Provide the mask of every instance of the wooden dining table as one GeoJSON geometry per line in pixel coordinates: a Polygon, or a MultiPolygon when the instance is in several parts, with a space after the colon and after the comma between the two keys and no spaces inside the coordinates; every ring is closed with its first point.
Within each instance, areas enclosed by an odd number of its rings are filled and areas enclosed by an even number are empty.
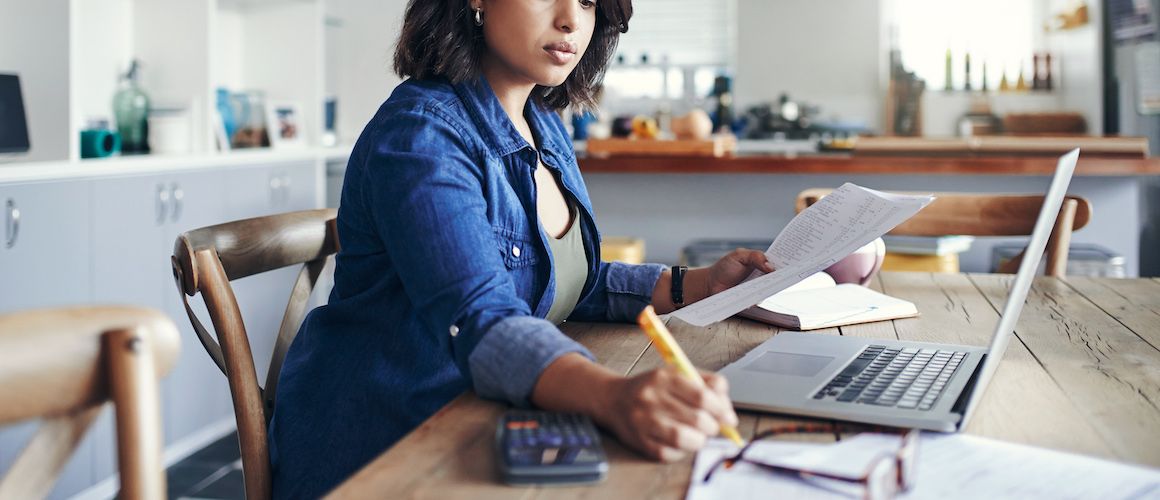
{"type": "MultiPolygon", "coordinates": [[[[1065,278],[1036,278],[1012,340],[978,409],[964,431],[969,434],[1152,467],[1160,467],[1160,278],[1122,279],[1074,277],[1065,278]]],[[[606,479],[595,485],[562,487],[508,486],[501,483],[495,460],[495,433],[497,420],[508,406],[464,393],[331,492],[333,498],[521,498],[683,498],[689,485],[693,456],[674,463],[659,463],[642,457],[607,434],[602,439],[611,465],[606,479]]],[[[1014,275],[976,274],[881,273],[869,286],[917,305],[919,317],[814,331],[819,335],[838,335],[984,346],[989,342],[1014,275]]],[[[716,371],[781,331],[763,323],[734,318],[703,328],[665,318],[671,332],[697,367],[716,371]]],[[[588,348],[601,364],[628,376],[661,367],[662,360],[645,335],[632,324],[565,323],[564,332],[588,348]]],[[[772,426],[803,421],[792,417],[741,411],[739,430],[745,438],[772,426]]],[[[846,437],[842,433],[789,436],[785,438],[830,441],[846,437]]]]}

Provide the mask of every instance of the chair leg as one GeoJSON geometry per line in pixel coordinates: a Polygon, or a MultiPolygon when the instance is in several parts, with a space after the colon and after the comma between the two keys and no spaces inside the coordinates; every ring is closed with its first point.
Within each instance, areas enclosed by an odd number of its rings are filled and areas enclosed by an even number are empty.
{"type": "Polygon", "coordinates": [[[1066,276],[1067,263],[1072,232],[1076,215],[1077,203],[1073,200],[1065,200],[1061,207],[1048,243],[1046,251],[1046,263],[1045,276],[1061,278],[1066,276]]]}
{"type": "Polygon", "coordinates": [[[110,374],[111,394],[116,410],[116,422],[118,441],[117,448],[121,490],[118,497],[126,499],[143,499],[164,498],[166,494],[166,481],[162,461],[162,445],[158,383],[148,338],[133,330],[115,330],[105,334],[104,339],[110,374]]]}
{"type": "Polygon", "coordinates": [[[72,455],[87,430],[101,410],[102,405],[97,405],[71,414],[45,419],[16,461],[9,469],[6,475],[0,478],[0,499],[44,498],[48,496],[60,473],[72,455]]]}

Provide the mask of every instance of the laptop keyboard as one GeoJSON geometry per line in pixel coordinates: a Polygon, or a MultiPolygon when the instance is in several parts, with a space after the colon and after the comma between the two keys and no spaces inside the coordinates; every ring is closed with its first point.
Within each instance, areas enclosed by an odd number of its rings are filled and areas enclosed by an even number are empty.
{"type": "Polygon", "coordinates": [[[870,345],[813,397],[817,399],[834,398],[837,402],[858,403],[907,409],[930,410],[943,392],[952,375],[965,358],[967,353],[943,350],[910,348],[895,348],[878,345],[870,345]]]}

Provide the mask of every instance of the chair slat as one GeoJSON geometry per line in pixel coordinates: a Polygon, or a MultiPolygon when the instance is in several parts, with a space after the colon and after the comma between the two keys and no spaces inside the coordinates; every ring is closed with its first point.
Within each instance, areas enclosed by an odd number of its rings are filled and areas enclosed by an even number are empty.
{"type": "Polygon", "coordinates": [[[192,309],[187,307],[187,313],[209,355],[221,366],[228,379],[238,427],[247,499],[269,499],[271,478],[267,440],[267,417],[276,395],[277,378],[286,352],[305,316],[308,300],[325,263],[339,248],[334,208],[294,212],[230,222],[189,231],[177,237],[172,258],[174,277],[184,298],[201,294],[212,322],[216,341],[205,331],[192,309]],[[275,344],[264,392],[258,384],[249,338],[230,281],[297,264],[304,266],[292,291],[275,344]]]}
{"type": "Polygon", "coordinates": [[[53,484],[105,401],[112,398],[115,404],[121,491],[117,497],[129,499],[163,498],[166,493],[164,471],[162,467],[162,438],[157,380],[175,365],[180,343],[175,326],[162,312],[142,308],[105,306],[35,310],[0,316],[0,425],[42,416],[42,425],[0,483],[0,498],[43,498],[51,491],[53,484]]]}
{"type": "Polygon", "coordinates": [[[93,421],[99,413],[101,406],[97,405],[70,414],[53,417],[44,421],[0,483],[0,499],[23,499],[46,498],[51,491],[56,480],[93,421]]]}
{"type": "MultiPolygon", "coordinates": [[[[888,234],[893,235],[922,236],[969,235],[976,236],[1026,236],[1031,234],[1044,200],[1044,195],[1021,195],[954,193],[936,193],[936,199],[913,217],[894,228],[888,234]]],[[[1066,196],[1046,251],[1046,276],[1061,276],[1065,275],[1071,233],[1087,225],[1092,215],[1091,203],[1084,198],[1076,196],[1066,196]]],[[[799,213],[832,191],[824,188],[812,188],[800,192],[794,206],[799,213]]],[[[1013,270],[1021,256],[1004,268],[1013,270]]]]}
{"type": "Polygon", "coordinates": [[[136,307],[105,306],[35,310],[0,316],[0,403],[0,424],[19,422],[30,418],[70,414],[110,399],[99,338],[106,332],[137,324],[152,340],[150,344],[157,376],[168,373],[176,363],[180,341],[173,323],[161,312],[136,307]]]}

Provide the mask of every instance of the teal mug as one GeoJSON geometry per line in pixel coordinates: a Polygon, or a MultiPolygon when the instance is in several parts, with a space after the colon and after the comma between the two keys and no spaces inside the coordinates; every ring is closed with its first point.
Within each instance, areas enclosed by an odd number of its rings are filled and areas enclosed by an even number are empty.
{"type": "Polygon", "coordinates": [[[120,136],[117,132],[104,129],[89,129],[81,131],[80,140],[81,158],[100,158],[109,156],[119,152],[121,148],[121,140],[120,136]]]}

